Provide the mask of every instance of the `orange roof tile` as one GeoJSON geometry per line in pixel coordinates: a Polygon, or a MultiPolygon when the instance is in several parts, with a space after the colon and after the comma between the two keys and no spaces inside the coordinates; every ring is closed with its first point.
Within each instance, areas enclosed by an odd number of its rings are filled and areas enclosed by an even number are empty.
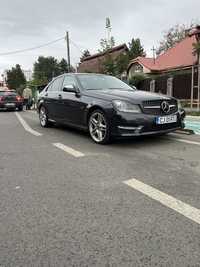
{"type": "Polygon", "coordinates": [[[139,57],[131,61],[129,67],[134,63],[137,62],[141,64],[147,68],[153,71],[162,71],[172,69],[181,68],[193,65],[197,63],[197,58],[193,53],[193,44],[196,43],[196,39],[194,35],[193,36],[189,36],[187,37],[179,43],[174,46],[161,55],[156,58],[154,64],[154,59],[150,58],[139,57]]]}

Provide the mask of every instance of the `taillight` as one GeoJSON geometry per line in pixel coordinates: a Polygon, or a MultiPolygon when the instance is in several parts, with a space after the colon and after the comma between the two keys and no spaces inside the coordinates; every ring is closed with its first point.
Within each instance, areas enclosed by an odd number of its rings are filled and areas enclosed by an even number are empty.
{"type": "Polygon", "coordinates": [[[0,96],[0,102],[4,101],[4,97],[2,96],[0,96]]]}
{"type": "Polygon", "coordinates": [[[23,100],[22,99],[20,96],[16,96],[16,100],[19,101],[23,100]]]}

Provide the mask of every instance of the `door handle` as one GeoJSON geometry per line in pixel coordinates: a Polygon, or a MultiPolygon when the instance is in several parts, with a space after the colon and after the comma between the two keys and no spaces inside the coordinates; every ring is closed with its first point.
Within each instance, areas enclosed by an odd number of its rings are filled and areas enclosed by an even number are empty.
{"type": "Polygon", "coordinates": [[[62,99],[62,95],[60,93],[58,96],[59,99],[62,99]]]}
{"type": "Polygon", "coordinates": [[[48,95],[48,93],[46,93],[45,96],[46,98],[48,95]]]}

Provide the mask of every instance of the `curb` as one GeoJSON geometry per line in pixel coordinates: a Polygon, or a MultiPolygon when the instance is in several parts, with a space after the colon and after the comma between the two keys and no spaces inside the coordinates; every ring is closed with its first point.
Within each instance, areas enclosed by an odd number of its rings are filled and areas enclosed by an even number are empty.
{"type": "Polygon", "coordinates": [[[192,130],[190,129],[179,129],[181,130],[177,130],[176,133],[188,135],[192,135],[196,133],[192,130]]]}

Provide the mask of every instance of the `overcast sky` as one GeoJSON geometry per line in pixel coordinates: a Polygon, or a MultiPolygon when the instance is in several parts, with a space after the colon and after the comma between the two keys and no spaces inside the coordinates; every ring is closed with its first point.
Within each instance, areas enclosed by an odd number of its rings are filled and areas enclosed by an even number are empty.
{"type": "MultiPolygon", "coordinates": [[[[98,50],[100,39],[105,37],[105,21],[106,17],[110,17],[112,26],[112,34],[115,38],[117,44],[126,43],[130,41],[132,37],[139,37],[149,56],[151,56],[151,48],[158,45],[164,31],[178,23],[190,24],[191,20],[199,20],[200,0],[183,0],[179,1],[171,0],[126,0],[122,1],[116,0],[75,0],[71,1],[67,0],[59,0],[55,1],[49,0],[36,0],[32,1],[28,0],[0,0],[0,8],[1,12],[0,19],[0,53],[9,52],[14,50],[23,49],[43,44],[47,42],[52,41],[65,35],[65,31],[69,30],[71,39],[76,45],[71,44],[71,55],[73,65],[79,61],[80,54],[80,50],[87,48],[93,53],[98,50]]],[[[9,68],[17,63],[21,65],[23,69],[32,69],[33,63],[39,55],[52,56],[59,58],[66,57],[66,44],[64,40],[44,48],[16,55],[0,56],[0,73],[5,69],[9,68]]]]}

